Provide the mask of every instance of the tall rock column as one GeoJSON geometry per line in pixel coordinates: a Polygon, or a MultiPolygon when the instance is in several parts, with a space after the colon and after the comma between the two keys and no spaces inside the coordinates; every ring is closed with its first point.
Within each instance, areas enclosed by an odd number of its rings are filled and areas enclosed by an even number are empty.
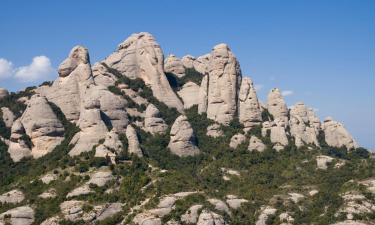
{"type": "Polygon", "coordinates": [[[208,71],[208,82],[207,105],[207,117],[219,123],[226,125],[233,119],[237,111],[237,100],[239,87],[242,77],[239,63],[234,55],[226,44],[219,44],[214,47],[211,53],[208,71]]]}
{"type": "Polygon", "coordinates": [[[357,143],[350,134],[341,123],[335,121],[330,117],[329,117],[324,120],[323,126],[322,124],[322,129],[324,132],[325,136],[325,140],[328,145],[332,147],[336,147],[338,148],[345,147],[348,149],[352,149],[357,148],[359,147],[357,143]]]}
{"type": "Polygon", "coordinates": [[[133,34],[121,44],[119,46],[116,52],[107,57],[104,62],[109,66],[119,71],[124,75],[132,79],[140,78],[151,88],[155,97],[160,101],[166,104],[167,106],[175,108],[182,113],[183,109],[183,104],[173,91],[164,73],[164,67],[163,52],[159,45],[151,34],[144,32],[141,33],[133,34]]]}
{"type": "Polygon", "coordinates": [[[275,119],[279,119],[285,123],[286,125],[288,121],[288,110],[287,106],[279,89],[275,88],[271,90],[271,91],[268,95],[267,108],[269,112],[274,118],[275,119]]]}
{"type": "Polygon", "coordinates": [[[256,91],[250,78],[247,77],[242,79],[239,95],[238,101],[239,103],[239,121],[244,125],[244,129],[246,133],[248,131],[252,128],[257,125],[260,125],[262,121],[261,109],[256,92],[256,91]]]}

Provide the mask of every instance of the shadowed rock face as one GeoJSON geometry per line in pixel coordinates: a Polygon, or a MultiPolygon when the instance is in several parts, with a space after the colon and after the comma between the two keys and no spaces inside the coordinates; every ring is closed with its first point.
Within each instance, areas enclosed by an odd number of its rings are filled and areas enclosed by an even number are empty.
{"type": "Polygon", "coordinates": [[[181,115],[176,120],[173,125],[171,129],[170,135],[171,135],[170,141],[168,146],[172,153],[177,155],[181,157],[195,155],[200,153],[200,151],[196,145],[195,144],[195,138],[193,130],[191,126],[186,117],[187,116],[181,115]]]}
{"type": "Polygon", "coordinates": [[[237,111],[237,102],[238,92],[242,77],[239,63],[229,48],[226,44],[219,44],[214,47],[211,54],[208,70],[208,81],[207,104],[207,117],[219,123],[227,125],[234,117],[237,111]]]}
{"type": "Polygon", "coordinates": [[[167,79],[164,73],[164,66],[163,53],[159,45],[151,34],[142,32],[142,33],[134,34],[119,45],[118,50],[104,60],[107,65],[116,69],[124,75],[132,79],[140,78],[151,88],[155,97],[160,101],[166,104],[167,106],[175,108],[179,111],[183,111],[183,105],[171,88],[167,79]]]}

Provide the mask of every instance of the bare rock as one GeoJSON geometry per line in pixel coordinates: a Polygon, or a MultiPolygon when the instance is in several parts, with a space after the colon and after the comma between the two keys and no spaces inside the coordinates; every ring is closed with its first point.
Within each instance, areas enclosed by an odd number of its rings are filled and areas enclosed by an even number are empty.
{"type": "Polygon", "coordinates": [[[235,149],[240,145],[246,141],[246,136],[240,133],[239,133],[237,134],[236,134],[231,138],[229,146],[231,147],[229,148],[235,149]]]}
{"type": "Polygon", "coordinates": [[[49,184],[53,181],[57,180],[58,176],[56,175],[58,174],[48,173],[44,175],[39,179],[45,184],[49,184]]]}
{"type": "Polygon", "coordinates": [[[226,203],[227,203],[229,207],[233,209],[237,209],[240,208],[243,203],[247,203],[248,201],[249,200],[238,198],[237,196],[233,195],[228,195],[226,196],[227,198],[226,203]]]}
{"type": "Polygon", "coordinates": [[[9,94],[8,90],[4,88],[0,88],[0,100],[8,96],[9,94]]]}
{"type": "Polygon", "coordinates": [[[367,224],[359,221],[347,220],[346,221],[338,222],[331,225],[369,225],[367,224]]]}
{"type": "Polygon", "coordinates": [[[118,134],[115,130],[111,130],[111,131],[107,133],[105,139],[103,143],[96,147],[95,152],[95,157],[104,158],[108,157],[110,158],[112,163],[115,164],[115,157],[122,151],[123,147],[123,145],[119,138],[118,134]]]}
{"type": "Polygon", "coordinates": [[[5,124],[5,125],[7,128],[11,128],[13,123],[16,118],[12,111],[9,108],[5,107],[1,107],[0,111],[2,112],[2,118],[5,124]]]}
{"type": "Polygon", "coordinates": [[[212,137],[216,138],[219,137],[223,136],[224,134],[225,133],[221,130],[221,126],[218,124],[212,124],[207,127],[207,130],[206,135],[212,137]]]}
{"type": "Polygon", "coordinates": [[[40,198],[44,199],[48,199],[55,198],[57,196],[56,189],[52,188],[44,192],[37,196],[40,198]]]}
{"type": "Polygon", "coordinates": [[[185,69],[182,62],[179,58],[172,54],[165,59],[164,64],[164,69],[166,73],[171,73],[175,75],[180,78],[184,76],[185,76],[185,69]]]}
{"type": "Polygon", "coordinates": [[[13,190],[11,191],[10,191],[1,195],[0,196],[0,203],[4,203],[3,204],[7,203],[14,204],[22,202],[25,198],[24,193],[18,190],[13,190]]]}
{"type": "Polygon", "coordinates": [[[30,100],[26,109],[21,118],[21,122],[25,130],[25,132],[30,138],[33,145],[31,152],[34,158],[38,158],[45,155],[50,152],[58,145],[62,142],[64,134],[64,128],[61,122],[59,121],[49,105],[45,97],[42,97],[38,95],[34,95],[30,100]]]}
{"type": "Polygon", "coordinates": [[[85,202],[84,201],[72,200],[70,201],[66,201],[60,204],[60,208],[61,212],[66,220],[72,221],[76,221],[82,219],[84,213],[83,208],[83,207],[85,204],[85,202]]]}
{"type": "Polygon", "coordinates": [[[246,77],[242,80],[238,99],[239,103],[239,110],[238,108],[239,114],[239,121],[244,125],[244,129],[246,133],[248,131],[255,126],[260,125],[262,121],[262,114],[261,107],[259,103],[255,88],[254,89],[253,83],[250,78],[246,77]]]}
{"type": "Polygon", "coordinates": [[[187,224],[193,224],[197,223],[198,219],[198,214],[200,209],[203,208],[203,205],[192,205],[181,217],[181,221],[187,224]]]}
{"type": "Polygon", "coordinates": [[[287,106],[279,89],[275,88],[273,89],[272,89],[268,95],[267,106],[267,108],[269,112],[274,118],[275,120],[278,119],[279,119],[284,122],[285,126],[287,124],[288,120],[288,110],[287,106]]]}
{"type": "Polygon", "coordinates": [[[109,203],[111,204],[106,204],[102,206],[102,209],[97,212],[96,215],[96,221],[101,221],[111,217],[122,211],[122,204],[120,203],[109,203]]]}
{"type": "Polygon", "coordinates": [[[231,213],[228,206],[227,205],[224,201],[217,199],[208,199],[208,202],[214,206],[216,210],[227,213],[229,215],[231,215],[231,213]]]}
{"type": "Polygon", "coordinates": [[[193,62],[194,69],[198,72],[204,75],[206,75],[208,72],[209,62],[210,58],[210,54],[207,54],[200,56],[195,60],[193,62]]]}
{"type": "Polygon", "coordinates": [[[126,132],[126,136],[128,140],[128,150],[129,154],[134,154],[138,156],[139,157],[143,157],[143,154],[141,149],[140,146],[137,134],[135,129],[130,125],[128,125],[126,132]]]}
{"type": "Polygon", "coordinates": [[[61,218],[58,216],[53,216],[55,217],[51,217],[45,220],[40,224],[42,225],[58,225],[60,224],[61,218]]]}
{"type": "Polygon", "coordinates": [[[189,81],[190,82],[185,83],[181,89],[177,92],[178,94],[182,99],[184,104],[184,108],[187,109],[191,108],[192,106],[200,104],[199,103],[199,94],[200,86],[194,83],[189,81]]]}
{"type": "Polygon", "coordinates": [[[338,122],[333,120],[333,119],[329,117],[324,120],[322,127],[325,135],[325,140],[328,145],[332,147],[338,147],[336,148],[345,147],[348,149],[352,149],[357,148],[359,147],[357,143],[350,134],[341,123],[338,122]]]}
{"type": "Polygon", "coordinates": [[[182,57],[181,61],[184,67],[187,68],[194,68],[194,63],[195,59],[194,57],[190,55],[185,55],[187,56],[182,57]]]}
{"type": "Polygon", "coordinates": [[[258,215],[258,220],[256,221],[256,225],[267,225],[267,221],[269,217],[275,214],[277,210],[271,207],[267,206],[268,207],[262,207],[261,210],[259,217],[258,215]]]}
{"type": "Polygon", "coordinates": [[[110,181],[114,180],[114,176],[113,176],[111,171],[107,171],[103,170],[105,171],[98,171],[92,174],[91,173],[90,180],[86,183],[89,184],[94,184],[98,186],[98,187],[102,187],[110,181]]]}
{"type": "Polygon", "coordinates": [[[8,150],[8,154],[9,152],[10,156],[14,162],[19,162],[21,159],[26,158],[32,157],[31,151],[30,147],[23,137],[27,136],[26,135],[25,130],[21,122],[20,118],[13,123],[11,130],[11,135],[8,150]]]}
{"type": "Polygon", "coordinates": [[[9,223],[13,225],[31,225],[34,221],[34,211],[31,207],[27,206],[21,206],[16,208],[7,211],[1,214],[0,215],[0,224],[2,223],[4,224],[9,223]]]}
{"type": "Polygon", "coordinates": [[[152,134],[161,134],[165,133],[168,127],[164,120],[161,117],[160,112],[153,104],[149,104],[146,109],[144,123],[145,130],[151,133],[152,134]]]}
{"type": "Polygon", "coordinates": [[[222,216],[213,212],[207,210],[203,210],[198,219],[197,225],[223,225],[227,224],[224,220],[222,216]]]}
{"type": "Polygon", "coordinates": [[[203,77],[201,82],[198,94],[198,113],[200,114],[205,113],[207,112],[208,96],[208,75],[207,75],[203,77]]]}
{"type": "Polygon", "coordinates": [[[239,64],[236,58],[226,44],[219,44],[214,47],[211,53],[208,74],[208,84],[207,107],[207,117],[219,123],[226,125],[233,119],[237,111],[237,98],[242,76],[239,64]]]}
{"type": "Polygon", "coordinates": [[[188,121],[186,116],[182,115],[177,118],[172,126],[170,134],[171,136],[170,141],[168,146],[172,153],[177,155],[181,157],[188,156],[192,156],[200,153],[200,149],[196,146],[195,141],[195,136],[192,128],[189,122],[188,121]]]}
{"type": "Polygon", "coordinates": [[[113,86],[114,86],[116,82],[118,79],[115,75],[110,72],[106,66],[102,63],[95,63],[93,67],[92,68],[92,72],[95,83],[106,87],[113,86]]]}
{"type": "Polygon", "coordinates": [[[326,170],[328,168],[327,164],[332,162],[335,159],[329,156],[321,155],[320,155],[316,157],[317,167],[319,169],[326,170]]]}
{"type": "Polygon", "coordinates": [[[93,193],[93,192],[89,186],[90,185],[85,184],[81,186],[74,189],[70,192],[68,193],[66,197],[69,198],[77,197],[78,196],[87,195],[91,193],[93,193]]]}
{"type": "Polygon", "coordinates": [[[141,213],[136,215],[133,220],[133,224],[134,223],[138,225],[161,225],[161,219],[151,213],[147,212],[143,213],[141,213]]]}
{"type": "Polygon", "coordinates": [[[164,73],[163,57],[163,53],[159,45],[151,34],[145,32],[133,34],[118,46],[118,50],[106,58],[104,62],[109,66],[116,69],[124,75],[132,79],[140,78],[151,88],[155,97],[160,101],[171,107],[176,108],[177,110],[182,112],[183,106],[181,102],[173,91],[164,73]]]}
{"type": "Polygon", "coordinates": [[[255,136],[251,136],[249,143],[248,150],[250,151],[254,151],[263,152],[266,148],[265,144],[257,137],[255,136]]]}

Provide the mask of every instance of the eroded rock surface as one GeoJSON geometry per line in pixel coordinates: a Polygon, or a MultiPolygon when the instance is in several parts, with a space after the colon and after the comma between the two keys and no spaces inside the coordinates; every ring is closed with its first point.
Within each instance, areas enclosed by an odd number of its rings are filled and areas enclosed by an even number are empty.
{"type": "Polygon", "coordinates": [[[185,76],[185,69],[182,62],[179,58],[172,54],[165,59],[164,64],[164,69],[166,73],[171,73],[175,75],[180,78],[184,76],[185,76]]]}
{"type": "Polygon", "coordinates": [[[178,95],[182,98],[184,104],[184,108],[187,109],[191,108],[192,106],[200,104],[199,103],[199,94],[200,86],[199,86],[193,82],[188,82],[183,85],[183,87],[178,91],[178,95]]]}
{"type": "Polygon", "coordinates": [[[160,112],[153,104],[149,104],[146,109],[144,123],[145,130],[151,133],[152,134],[161,134],[165,133],[168,127],[164,120],[161,117],[160,112]]]}
{"type": "Polygon", "coordinates": [[[356,142],[350,134],[341,123],[338,122],[333,120],[333,119],[329,117],[324,120],[322,127],[325,135],[325,140],[328,145],[332,147],[338,147],[336,148],[345,147],[349,149],[358,148],[358,144],[356,142]]]}
{"type": "Polygon", "coordinates": [[[262,115],[261,109],[256,92],[256,91],[250,78],[246,77],[241,80],[242,81],[240,89],[238,101],[239,101],[238,112],[239,110],[239,121],[244,125],[244,129],[246,133],[248,131],[255,126],[260,125],[262,121],[262,115]]]}

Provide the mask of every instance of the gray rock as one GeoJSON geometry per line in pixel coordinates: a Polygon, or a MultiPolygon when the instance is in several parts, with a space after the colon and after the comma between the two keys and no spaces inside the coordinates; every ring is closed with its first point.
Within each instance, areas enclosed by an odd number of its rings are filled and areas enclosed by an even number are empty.
{"type": "Polygon", "coordinates": [[[237,97],[242,75],[238,61],[226,44],[219,44],[214,47],[211,53],[208,72],[208,84],[207,107],[207,117],[219,123],[226,125],[233,119],[237,111],[237,97]]]}
{"type": "Polygon", "coordinates": [[[267,225],[267,221],[269,217],[275,214],[277,210],[274,208],[268,206],[266,207],[262,207],[261,210],[259,217],[258,215],[258,220],[256,221],[256,225],[267,225]]]}
{"type": "Polygon", "coordinates": [[[269,112],[274,118],[275,120],[278,119],[279,119],[284,122],[285,126],[288,121],[288,110],[287,106],[279,89],[275,88],[273,89],[272,89],[268,95],[267,106],[267,108],[269,112]]]}
{"type": "Polygon", "coordinates": [[[128,140],[128,153],[130,154],[134,154],[138,156],[139,157],[143,157],[143,154],[141,149],[140,146],[138,138],[136,131],[132,126],[133,125],[128,125],[127,129],[126,130],[126,136],[128,140]]]}
{"type": "Polygon", "coordinates": [[[113,176],[111,171],[110,171],[102,170],[104,171],[100,171],[94,172],[94,173],[90,175],[90,180],[86,183],[89,184],[94,184],[98,186],[98,187],[102,187],[110,181],[114,180],[114,176],[113,176]]]}
{"type": "Polygon", "coordinates": [[[333,119],[329,117],[324,120],[322,127],[325,135],[325,140],[328,145],[332,147],[338,147],[336,148],[345,147],[348,149],[352,149],[360,147],[359,146],[350,134],[341,123],[338,122],[333,120],[333,119]]]}
{"type": "Polygon", "coordinates": [[[26,158],[32,157],[31,150],[23,138],[26,135],[25,130],[21,122],[21,118],[18,118],[13,124],[11,130],[11,135],[9,143],[8,152],[10,155],[11,159],[15,162],[19,162],[21,159],[26,158]]]}
{"type": "Polygon", "coordinates": [[[194,57],[190,55],[185,55],[187,56],[182,57],[181,62],[182,62],[184,67],[187,68],[194,68],[194,63],[195,59],[194,57]]]}
{"type": "Polygon", "coordinates": [[[243,203],[247,203],[248,201],[249,200],[238,198],[237,196],[233,195],[228,195],[226,196],[227,198],[226,203],[227,203],[229,207],[233,209],[237,209],[240,208],[243,203]]]}
{"type": "Polygon", "coordinates": [[[216,210],[227,213],[229,215],[231,215],[231,213],[228,206],[227,205],[224,201],[217,199],[208,199],[208,202],[214,206],[216,210]]]}
{"type": "Polygon", "coordinates": [[[229,146],[231,147],[229,148],[235,149],[241,144],[245,142],[246,140],[246,136],[240,133],[236,134],[231,138],[229,146]]]}
{"type": "Polygon", "coordinates": [[[251,136],[249,143],[248,150],[250,151],[254,151],[263,152],[266,148],[266,147],[263,142],[259,138],[255,136],[251,136]]]}
{"type": "Polygon", "coordinates": [[[4,224],[9,222],[10,224],[15,225],[31,225],[34,221],[34,211],[31,207],[27,206],[22,206],[15,208],[7,211],[1,214],[0,215],[0,224],[2,223],[4,224]]]}
{"type": "Polygon", "coordinates": [[[2,117],[4,123],[7,128],[11,128],[13,123],[16,118],[12,111],[9,108],[5,107],[1,107],[2,117]]]}
{"type": "Polygon", "coordinates": [[[70,192],[68,193],[66,197],[68,198],[79,197],[77,196],[87,195],[94,192],[95,191],[92,191],[90,187],[88,186],[90,185],[85,184],[81,186],[74,189],[70,192]]]}
{"type": "Polygon", "coordinates": [[[195,142],[195,138],[193,130],[189,122],[188,121],[186,116],[182,115],[177,118],[172,126],[170,134],[171,136],[170,141],[168,147],[171,151],[172,153],[177,155],[181,157],[188,156],[192,156],[200,153],[200,149],[196,146],[195,142]]]}
{"type": "Polygon", "coordinates": [[[183,106],[181,102],[173,91],[164,73],[163,57],[163,53],[159,45],[151,34],[144,32],[136,34],[133,34],[122,43],[119,46],[116,52],[107,57],[104,62],[109,66],[116,69],[124,75],[132,79],[140,78],[151,88],[155,97],[160,101],[166,104],[167,106],[176,108],[178,111],[182,112],[183,106]]]}
{"type": "Polygon", "coordinates": [[[329,156],[321,155],[320,155],[316,157],[317,167],[319,169],[326,170],[328,168],[327,164],[332,162],[335,159],[329,156]]]}
{"type": "Polygon", "coordinates": [[[122,210],[122,204],[120,203],[111,203],[109,204],[105,204],[103,208],[103,209],[98,212],[97,213],[96,217],[96,221],[101,221],[111,217],[118,213],[120,213],[122,210]]]}
{"type": "Polygon", "coordinates": [[[70,200],[72,201],[66,201],[60,204],[60,208],[61,212],[64,217],[64,219],[71,221],[76,221],[82,219],[84,213],[83,208],[83,207],[85,203],[84,201],[70,200]]]}
{"type": "Polygon", "coordinates": [[[204,75],[206,75],[208,73],[208,69],[210,57],[210,54],[207,54],[200,56],[195,60],[193,62],[194,69],[200,73],[204,75]]]}
{"type": "Polygon", "coordinates": [[[92,72],[95,83],[105,87],[114,86],[116,81],[118,80],[118,78],[108,70],[106,66],[103,65],[103,63],[95,63],[93,67],[92,68],[92,72]]]}
{"type": "Polygon", "coordinates": [[[198,225],[223,225],[227,224],[224,220],[222,216],[213,212],[207,210],[203,210],[199,217],[197,224],[198,225]]]}
{"type": "Polygon", "coordinates": [[[8,96],[9,94],[8,90],[4,88],[0,88],[0,99],[2,99],[8,96]]]}
{"type": "Polygon", "coordinates": [[[197,223],[198,219],[198,214],[200,209],[203,208],[203,205],[192,205],[181,217],[181,221],[187,224],[193,224],[197,223]]]}
{"type": "Polygon", "coordinates": [[[4,203],[3,204],[7,203],[14,204],[22,202],[25,198],[24,193],[20,191],[15,189],[8,192],[0,195],[0,203],[4,203]]]}
{"type": "Polygon", "coordinates": [[[207,75],[203,77],[201,82],[198,94],[198,113],[200,114],[205,113],[207,112],[208,96],[208,75],[207,75]]]}
{"type": "Polygon", "coordinates": [[[58,175],[53,173],[48,173],[44,175],[39,179],[45,184],[49,184],[53,181],[54,181],[58,179],[58,175]]]}
{"type": "Polygon", "coordinates": [[[61,220],[62,219],[58,216],[53,216],[55,217],[51,217],[43,221],[40,225],[59,225],[61,220]]]}
{"type": "Polygon", "coordinates": [[[182,99],[184,104],[184,108],[187,109],[191,108],[192,106],[200,104],[199,103],[199,94],[200,86],[194,83],[189,81],[190,82],[185,83],[181,89],[177,92],[178,94],[182,99]]]}
{"type": "Polygon", "coordinates": [[[172,54],[165,59],[164,64],[164,71],[167,73],[172,73],[178,77],[180,78],[184,76],[185,76],[185,69],[182,62],[179,58],[172,54]]]}
{"type": "Polygon", "coordinates": [[[103,158],[110,157],[111,160],[114,165],[115,163],[115,157],[122,151],[123,147],[123,145],[119,138],[118,133],[114,130],[112,130],[106,134],[105,139],[103,143],[96,147],[95,152],[95,157],[99,157],[103,158]]]}
{"type": "Polygon", "coordinates": [[[248,131],[255,126],[260,125],[262,121],[262,114],[261,107],[259,103],[255,88],[254,89],[253,83],[250,78],[246,77],[242,80],[238,99],[239,103],[239,110],[238,108],[239,114],[239,121],[244,125],[244,129],[246,133],[248,131]]]}
{"type": "Polygon", "coordinates": [[[161,134],[165,133],[168,128],[167,124],[165,122],[161,117],[160,112],[153,104],[149,104],[146,109],[144,122],[144,126],[146,131],[151,133],[152,134],[161,134]]]}
{"type": "Polygon", "coordinates": [[[218,124],[212,124],[207,127],[207,130],[206,135],[212,137],[216,138],[219,137],[224,136],[224,132],[221,130],[221,126],[218,124]]]}

